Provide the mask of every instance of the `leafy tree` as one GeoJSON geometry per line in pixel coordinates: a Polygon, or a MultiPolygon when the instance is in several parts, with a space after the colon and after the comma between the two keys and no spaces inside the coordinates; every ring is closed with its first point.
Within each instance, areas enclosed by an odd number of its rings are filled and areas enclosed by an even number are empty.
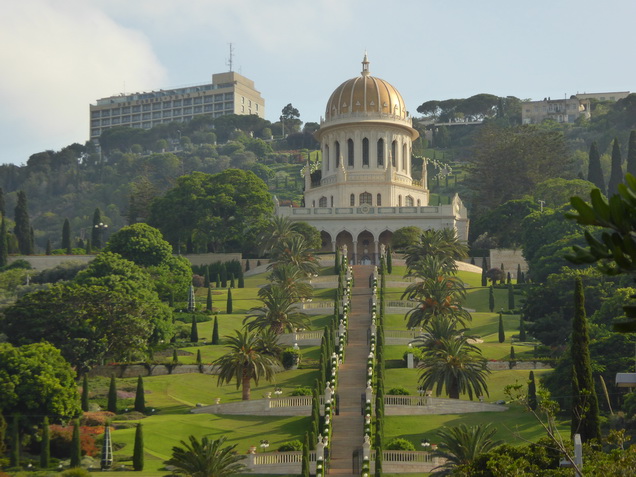
{"type": "Polygon", "coordinates": [[[143,427],[142,423],[138,423],[136,427],[134,444],[133,455],[133,469],[136,471],[143,471],[144,465],[144,446],[143,431],[143,427]]]}
{"type": "Polygon", "coordinates": [[[177,350],[175,348],[173,351],[172,364],[175,365],[179,363],[178,354],[177,350]]]}
{"type": "Polygon", "coordinates": [[[583,442],[595,439],[600,441],[601,437],[598,402],[593,379],[589,347],[589,340],[587,320],[585,311],[583,285],[580,276],[575,282],[575,312],[572,326],[571,352],[574,369],[573,385],[572,422],[571,430],[572,434],[579,433],[583,442]]]}
{"type": "Polygon", "coordinates": [[[29,255],[33,253],[33,250],[31,240],[31,227],[27,205],[27,199],[24,191],[18,191],[17,196],[17,204],[14,211],[14,216],[15,224],[14,233],[18,242],[19,252],[24,255],[29,255]]]}
{"type": "Polygon", "coordinates": [[[604,193],[605,191],[605,181],[602,169],[600,160],[600,156],[597,144],[595,140],[590,147],[589,156],[589,160],[588,173],[587,180],[595,185],[599,189],[604,193]]]}
{"type": "Polygon", "coordinates": [[[465,339],[457,338],[440,340],[439,348],[426,350],[419,365],[421,369],[420,382],[424,389],[434,389],[437,396],[441,395],[443,388],[450,399],[459,399],[460,394],[468,394],[469,398],[473,400],[473,395],[480,396],[484,393],[488,394],[486,377],[490,372],[487,367],[487,362],[481,355],[479,349],[471,345],[465,339]]]}
{"type": "Polygon", "coordinates": [[[264,304],[259,307],[255,307],[250,310],[251,314],[246,317],[243,322],[246,326],[248,330],[262,330],[267,328],[272,330],[276,334],[281,334],[286,331],[291,332],[299,328],[309,328],[309,321],[307,315],[297,310],[297,304],[293,296],[290,295],[285,287],[279,285],[275,285],[268,288],[259,290],[259,300],[264,304]]]}
{"type": "Polygon", "coordinates": [[[80,424],[78,419],[74,419],[73,430],[71,444],[70,467],[73,468],[80,467],[81,463],[81,452],[80,429],[80,424]]]}
{"type": "Polygon", "coordinates": [[[117,394],[116,381],[114,375],[112,375],[110,381],[107,402],[107,411],[117,414],[117,394]]]}
{"type": "Polygon", "coordinates": [[[136,391],[135,395],[134,410],[141,413],[145,413],[146,406],[145,405],[145,395],[143,379],[140,375],[138,378],[136,391]]]}
{"type": "Polygon", "coordinates": [[[42,424],[42,439],[40,445],[40,468],[45,469],[49,468],[50,462],[50,435],[49,420],[47,416],[44,416],[42,424]]]}
{"type": "Polygon", "coordinates": [[[6,415],[19,414],[26,416],[41,416],[46,415],[60,417],[72,417],[80,413],[80,401],[75,380],[75,374],[68,362],[62,357],[60,351],[47,343],[36,343],[19,347],[15,347],[8,343],[0,343],[0,389],[4,389],[0,396],[0,407],[6,415]]]}
{"type": "Polygon", "coordinates": [[[81,399],[81,408],[83,412],[88,412],[89,410],[89,393],[88,380],[88,376],[85,372],[83,376],[83,381],[81,399]]]}
{"type": "Polygon", "coordinates": [[[623,179],[622,161],[622,157],[619,143],[616,137],[613,142],[612,154],[611,159],[611,165],[610,176],[607,191],[610,196],[618,193],[618,185],[622,183],[623,179]]]}
{"type": "Polygon", "coordinates": [[[20,464],[20,455],[21,445],[20,438],[19,417],[16,413],[13,418],[11,429],[11,434],[10,438],[11,442],[10,465],[12,467],[18,467],[20,464]]]}
{"type": "Polygon", "coordinates": [[[219,316],[215,315],[214,320],[213,330],[212,337],[212,345],[218,345],[219,343],[219,334],[218,317],[219,316]]]}
{"type": "Polygon", "coordinates": [[[152,266],[158,266],[168,262],[172,255],[172,248],[169,243],[164,240],[159,230],[142,223],[130,225],[123,228],[111,236],[105,251],[116,253],[138,265],[147,267],[152,266]]]}
{"type": "Polygon", "coordinates": [[[302,236],[310,249],[320,250],[322,245],[322,241],[319,230],[311,225],[305,222],[294,222],[293,227],[296,233],[302,236]]]}
{"type": "Polygon", "coordinates": [[[449,471],[458,466],[470,464],[481,454],[488,452],[502,443],[493,439],[497,431],[490,423],[483,425],[478,425],[469,427],[464,424],[450,428],[443,428],[436,433],[440,439],[440,444],[437,451],[435,451],[435,455],[446,460],[444,464],[435,469],[442,471],[449,471]]]}
{"type": "Polygon", "coordinates": [[[243,473],[246,466],[240,462],[246,457],[235,452],[236,445],[224,447],[226,440],[225,436],[215,440],[210,440],[204,436],[200,441],[194,436],[189,436],[189,443],[181,441],[181,446],[174,446],[172,450],[172,457],[165,464],[173,467],[176,474],[198,477],[228,477],[243,473]]]}
{"type": "Polygon", "coordinates": [[[62,248],[65,249],[67,254],[72,254],[71,234],[70,225],[68,218],[66,218],[63,225],[62,236],[62,248]]]}
{"type": "Polygon", "coordinates": [[[391,241],[391,243],[394,249],[401,250],[412,244],[418,243],[423,232],[421,228],[414,226],[407,226],[399,229],[394,232],[391,241]]]}
{"type": "Polygon", "coordinates": [[[498,337],[498,339],[499,343],[503,343],[505,340],[505,334],[502,313],[499,313],[498,337]]]}
{"type": "Polygon", "coordinates": [[[270,356],[262,353],[261,341],[258,335],[247,331],[235,330],[235,336],[226,336],[226,344],[230,351],[213,362],[214,366],[219,366],[218,383],[228,383],[236,379],[236,388],[242,387],[242,400],[249,400],[252,379],[257,385],[262,376],[268,381],[274,378],[274,371],[279,362],[270,356]]]}

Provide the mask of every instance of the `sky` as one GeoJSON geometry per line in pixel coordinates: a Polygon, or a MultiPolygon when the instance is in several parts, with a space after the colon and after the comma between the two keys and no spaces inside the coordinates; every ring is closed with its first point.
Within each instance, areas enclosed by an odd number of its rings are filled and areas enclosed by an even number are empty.
{"type": "Polygon", "coordinates": [[[234,45],[233,70],[253,80],[265,101],[266,120],[276,121],[285,105],[292,102],[305,122],[319,122],[331,92],[341,83],[360,74],[364,51],[368,52],[371,74],[387,81],[399,90],[413,116],[421,103],[434,99],[464,98],[483,93],[537,100],[587,92],[636,91],[636,65],[634,61],[636,4],[633,0],[481,0],[22,0],[5,3],[0,23],[0,163],[25,164],[31,154],[87,141],[89,132],[89,103],[115,94],[157,90],[211,82],[212,74],[228,71],[229,45],[234,45]]]}

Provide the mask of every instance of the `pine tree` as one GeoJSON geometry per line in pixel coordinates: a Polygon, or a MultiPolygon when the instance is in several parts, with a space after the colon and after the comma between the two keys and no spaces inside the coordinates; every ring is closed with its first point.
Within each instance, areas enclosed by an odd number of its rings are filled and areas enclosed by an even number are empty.
{"type": "Polygon", "coordinates": [[[42,438],[40,446],[40,468],[45,469],[49,467],[50,463],[50,435],[49,420],[47,416],[44,416],[42,426],[42,438]]]}
{"type": "Polygon", "coordinates": [[[233,310],[232,295],[231,289],[229,287],[228,289],[227,299],[226,308],[226,313],[228,314],[232,314],[233,310]]]}
{"type": "Polygon", "coordinates": [[[134,471],[142,471],[144,467],[144,450],[143,429],[142,424],[138,423],[136,428],[134,444],[133,457],[133,467],[134,471]]]}
{"type": "Polygon", "coordinates": [[[83,382],[81,398],[81,408],[83,412],[88,412],[89,410],[89,396],[88,379],[88,375],[85,373],[83,377],[83,382]]]}
{"type": "Polygon", "coordinates": [[[513,310],[515,308],[515,304],[514,291],[512,284],[508,284],[508,308],[509,310],[513,310]]]}
{"type": "Polygon", "coordinates": [[[589,347],[589,339],[582,279],[577,277],[575,283],[575,292],[574,296],[575,304],[571,342],[571,354],[574,370],[572,404],[572,421],[571,434],[580,433],[582,441],[586,442],[592,439],[596,439],[600,442],[601,438],[598,399],[593,380],[589,347]]]}
{"type": "Polygon", "coordinates": [[[605,181],[602,169],[600,160],[600,156],[597,144],[595,140],[590,146],[589,155],[589,160],[588,173],[587,180],[592,183],[598,188],[600,189],[604,195],[606,190],[605,181]]]}
{"type": "Polygon", "coordinates": [[[622,159],[619,142],[616,137],[613,142],[612,154],[611,159],[611,168],[610,175],[607,192],[608,196],[611,196],[618,193],[618,185],[623,182],[622,159]]]}
{"type": "Polygon", "coordinates": [[[11,443],[10,464],[11,467],[18,467],[20,462],[20,440],[19,419],[17,415],[14,415],[12,424],[11,429],[11,443]]]}
{"type": "Polygon", "coordinates": [[[66,218],[63,225],[62,238],[62,243],[61,248],[65,250],[68,255],[72,254],[71,233],[70,226],[70,222],[68,218],[66,218]]]}
{"type": "Polygon", "coordinates": [[[535,381],[534,372],[530,371],[529,377],[528,388],[528,406],[531,410],[536,411],[538,404],[537,396],[536,391],[536,385],[535,381]]]}
{"type": "Polygon", "coordinates": [[[489,308],[490,312],[493,312],[495,307],[494,287],[492,286],[494,285],[490,285],[489,290],[489,308]]]}
{"type": "Polygon", "coordinates": [[[212,345],[218,345],[219,343],[219,332],[218,317],[219,316],[215,315],[213,328],[212,339],[212,345]]]}
{"type": "Polygon", "coordinates": [[[81,452],[80,429],[80,425],[79,420],[75,419],[74,423],[71,444],[70,467],[73,468],[80,467],[81,463],[81,452]]]}
{"type": "Polygon", "coordinates": [[[198,343],[199,338],[198,335],[198,327],[196,317],[193,313],[192,318],[191,328],[190,337],[190,342],[194,343],[198,343]]]}
{"type": "Polygon", "coordinates": [[[523,315],[520,316],[519,335],[519,341],[524,342],[527,340],[525,327],[525,323],[523,317],[523,315]]]}
{"type": "Polygon", "coordinates": [[[8,247],[7,236],[6,223],[3,215],[2,220],[0,227],[0,267],[5,267],[8,263],[8,247]]]}
{"type": "Polygon", "coordinates": [[[498,335],[498,339],[499,343],[503,343],[505,340],[505,333],[502,313],[499,313],[499,318],[498,335]]]}
{"type": "Polygon", "coordinates": [[[204,282],[204,287],[209,288],[210,284],[210,278],[209,267],[207,266],[205,267],[204,282]]]}
{"type": "Polygon", "coordinates": [[[114,375],[111,377],[108,394],[107,407],[107,411],[114,413],[117,413],[117,394],[116,381],[114,375]]]}
{"type": "Polygon", "coordinates": [[[33,253],[31,238],[31,228],[27,205],[27,199],[24,191],[18,191],[17,196],[17,204],[14,210],[14,216],[15,224],[14,233],[17,239],[18,243],[19,252],[24,255],[29,255],[33,253]]]}
{"type": "Polygon", "coordinates": [[[632,130],[630,133],[628,145],[627,161],[626,168],[626,172],[636,177],[636,130],[632,130]]]}
{"type": "Polygon", "coordinates": [[[101,239],[102,229],[99,224],[102,224],[101,212],[99,208],[96,208],[94,212],[91,233],[91,242],[93,247],[97,250],[102,248],[102,241],[101,239]]]}
{"type": "Polygon", "coordinates": [[[134,411],[141,413],[145,413],[146,406],[145,405],[145,396],[144,385],[142,376],[139,376],[138,378],[136,391],[134,405],[134,411]]]}
{"type": "Polygon", "coordinates": [[[206,310],[211,312],[213,309],[212,289],[211,288],[209,285],[208,288],[206,303],[206,310]]]}

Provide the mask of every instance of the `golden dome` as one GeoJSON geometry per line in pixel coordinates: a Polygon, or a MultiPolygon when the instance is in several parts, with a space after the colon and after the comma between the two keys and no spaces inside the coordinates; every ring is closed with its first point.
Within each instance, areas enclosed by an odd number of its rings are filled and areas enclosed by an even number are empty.
{"type": "Polygon", "coordinates": [[[390,116],[401,119],[407,119],[408,114],[402,97],[395,87],[382,79],[370,76],[368,68],[369,64],[366,53],[362,62],[363,68],[360,76],[346,81],[336,88],[328,100],[324,119],[328,121],[343,116],[374,115],[383,116],[390,116]]]}

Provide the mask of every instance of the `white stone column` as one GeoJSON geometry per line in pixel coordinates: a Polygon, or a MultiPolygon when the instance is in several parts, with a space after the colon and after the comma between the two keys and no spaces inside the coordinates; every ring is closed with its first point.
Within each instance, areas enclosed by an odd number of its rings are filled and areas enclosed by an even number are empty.
{"type": "Polygon", "coordinates": [[[374,243],[375,247],[374,258],[374,264],[377,265],[380,263],[379,244],[379,240],[375,240],[374,243]]]}
{"type": "Polygon", "coordinates": [[[352,265],[353,265],[357,264],[358,260],[358,253],[357,249],[358,243],[356,239],[354,242],[353,240],[353,257],[352,261],[353,261],[352,265]]]}
{"type": "Polygon", "coordinates": [[[331,245],[332,243],[332,252],[335,253],[336,251],[336,240],[332,240],[331,245]]]}

